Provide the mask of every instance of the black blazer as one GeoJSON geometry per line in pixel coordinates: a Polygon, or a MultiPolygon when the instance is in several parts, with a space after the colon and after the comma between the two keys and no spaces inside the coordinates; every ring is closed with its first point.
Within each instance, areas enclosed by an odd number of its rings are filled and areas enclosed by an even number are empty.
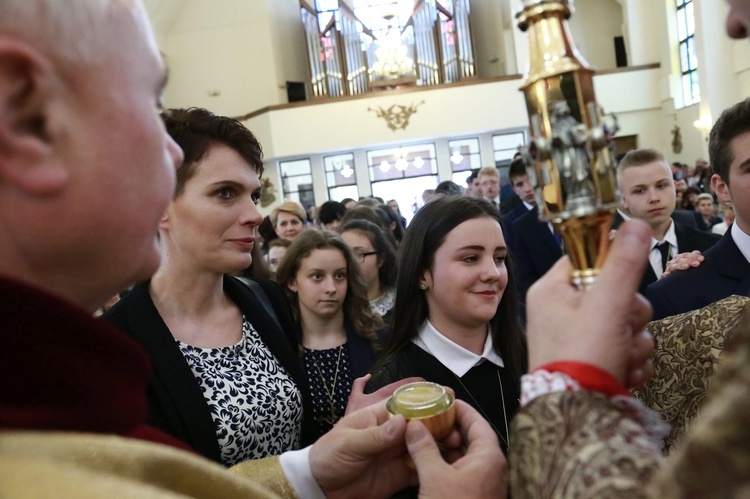
{"type": "MultiPolygon", "coordinates": [[[[155,307],[148,290],[149,282],[138,284],[114,307],[102,317],[124,331],[145,349],[152,364],[153,375],[147,391],[148,409],[148,423],[186,443],[205,457],[220,463],[220,450],[213,421],[208,406],[199,385],[169,330],[155,307]]],[[[267,294],[281,324],[281,329],[248,289],[234,277],[224,276],[224,290],[252,324],[275,357],[293,378],[302,392],[306,413],[309,400],[309,390],[299,365],[297,339],[297,329],[287,300],[281,288],[274,282],[267,280],[256,280],[267,294]]]]}
{"type": "Polygon", "coordinates": [[[537,208],[519,217],[513,224],[513,245],[510,251],[511,261],[515,268],[518,295],[523,317],[526,293],[531,285],[549,270],[563,254],[562,249],[551,232],[547,223],[539,220],[537,208]]]}
{"type": "Polygon", "coordinates": [[[504,236],[507,248],[513,248],[513,223],[519,218],[530,211],[536,211],[535,209],[529,210],[523,202],[522,202],[508,213],[502,216],[504,236]]]}
{"type": "Polygon", "coordinates": [[[675,272],[663,279],[652,284],[646,289],[645,296],[652,303],[655,320],[701,308],[721,299],[735,294],[747,296],[750,291],[750,264],[742,254],[731,236],[730,229],[715,245],[704,253],[705,259],[699,267],[675,272]]]}
{"type": "MultiPolygon", "coordinates": [[[[708,250],[721,239],[721,236],[684,226],[675,222],[675,233],[677,240],[678,249],[680,253],[690,252],[696,250],[703,252],[708,250]]],[[[638,291],[643,294],[648,286],[656,282],[658,279],[651,265],[647,265],[638,291]]]]}

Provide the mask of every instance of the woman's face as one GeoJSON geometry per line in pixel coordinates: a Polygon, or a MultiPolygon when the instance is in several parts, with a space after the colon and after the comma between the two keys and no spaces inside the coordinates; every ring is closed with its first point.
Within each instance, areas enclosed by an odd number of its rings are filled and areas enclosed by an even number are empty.
{"type": "Polygon", "coordinates": [[[450,231],[444,242],[435,253],[432,268],[424,272],[419,282],[427,287],[425,293],[429,310],[428,315],[430,322],[440,331],[455,331],[459,332],[486,331],[486,325],[495,315],[507,283],[508,277],[505,262],[507,250],[501,227],[495,219],[487,216],[465,221],[450,231]]]}
{"type": "MultiPolygon", "coordinates": [[[[373,254],[362,257],[365,259],[360,263],[360,267],[364,275],[369,290],[376,289],[379,284],[379,270],[382,265],[382,260],[378,254],[373,254]]],[[[355,254],[362,254],[374,252],[374,247],[369,239],[366,235],[359,231],[350,230],[341,234],[342,238],[352,250],[355,254]]]]}
{"type": "Polygon", "coordinates": [[[307,314],[322,318],[330,318],[338,314],[343,314],[343,306],[346,296],[348,285],[347,261],[339,249],[331,248],[313,250],[308,257],[302,259],[298,270],[292,281],[287,284],[290,290],[297,294],[300,312],[303,317],[307,314]]]}
{"type": "Polygon", "coordinates": [[[293,214],[288,212],[280,211],[278,214],[275,229],[278,236],[283,239],[292,240],[296,238],[304,228],[304,223],[300,218],[293,214]]]}
{"type": "Polygon", "coordinates": [[[228,146],[212,146],[202,160],[197,164],[195,174],[186,182],[182,194],[170,203],[160,225],[161,233],[166,242],[166,259],[180,258],[191,268],[209,270],[221,273],[237,273],[248,267],[252,262],[251,251],[255,242],[255,229],[263,220],[255,205],[260,192],[260,184],[257,173],[238,153],[228,146]]]}

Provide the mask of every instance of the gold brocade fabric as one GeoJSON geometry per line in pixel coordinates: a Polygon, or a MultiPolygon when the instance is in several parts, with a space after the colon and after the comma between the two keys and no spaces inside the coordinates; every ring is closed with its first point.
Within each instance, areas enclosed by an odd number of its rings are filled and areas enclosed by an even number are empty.
{"type": "Polygon", "coordinates": [[[582,391],[578,392],[558,392],[537,398],[523,408],[512,421],[509,463],[511,463],[511,489],[513,496],[526,499],[573,498],[632,498],[645,497],[642,485],[648,481],[661,457],[660,451],[651,441],[637,421],[615,408],[610,399],[603,395],[582,391]]]}
{"type": "Polygon", "coordinates": [[[180,497],[213,498],[243,497],[254,498],[296,497],[286,479],[277,458],[270,458],[243,464],[243,470],[233,473],[214,463],[192,454],[164,445],[114,436],[76,433],[12,431],[0,431],[0,498],[47,498],[52,497],[99,498],[165,498],[180,497]]]}
{"type": "Polygon", "coordinates": [[[651,322],[646,328],[652,333],[655,342],[654,367],[654,377],[642,388],[633,391],[634,396],[661,415],[664,421],[672,427],[665,441],[664,454],[668,455],[688,429],[706,400],[709,384],[714,374],[716,366],[724,350],[725,343],[733,334],[738,324],[742,308],[750,302],[750,298],[741,296],[731,296],[698,310],[651,322]]]}
{"type": "Polygon", "coordinates": [[[732,337],[727,340],[721,363],[713,379],[705,405],[680,444],[666,460],[635,417],[604,396],[583,391],[555,393],[535,399],[518,413],[511,427],[511,489],[515,497],[532,498],[691,498],[725,498],[750,497],[750,303],[734,313],[737,326],[732,337]]]}

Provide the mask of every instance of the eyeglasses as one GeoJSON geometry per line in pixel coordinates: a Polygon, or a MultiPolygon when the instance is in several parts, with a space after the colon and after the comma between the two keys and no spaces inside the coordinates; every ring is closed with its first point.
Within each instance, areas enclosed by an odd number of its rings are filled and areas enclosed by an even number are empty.
{"type": "Polygon", "coordinates": [[[364,263],[366,257],[371,255],[375,255],[379,253],[377,251],[373,251],[371,252],[354,252],[354,255],[359,263],[364,263]]]}

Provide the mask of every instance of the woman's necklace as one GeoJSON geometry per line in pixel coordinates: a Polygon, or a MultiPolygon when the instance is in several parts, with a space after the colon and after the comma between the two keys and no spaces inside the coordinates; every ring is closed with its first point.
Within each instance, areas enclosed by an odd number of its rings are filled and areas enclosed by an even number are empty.
{"type": "Polygon", "coordinates": [[[496,370],[497,377],[500,388],[501,398],[505,431],[505,438],[497,428],[488,415],[473,395],[456,374],[451,371],[451,373],[473,401],[476,406],[495,431],[498,436],[505,444],[509,450],[509,442],[507,438],[509,436],[508,423],[505,400],[504,395],[504,391],[499,371],[496,370]]]}
{"type": "Polygon", "coordinates": [[[344,345],[343,344],[338,347],[338,356],[335,369],[333,384],[330,390],[327,385],[321,369],[314,355],[311,354],[311,357],[329,401],[330,407],[330,416],[317,418],[316,421],[328,423],[333,427],[341,417],[336,412],[334,396],[339,372],[341,358],[344,345]]]}

